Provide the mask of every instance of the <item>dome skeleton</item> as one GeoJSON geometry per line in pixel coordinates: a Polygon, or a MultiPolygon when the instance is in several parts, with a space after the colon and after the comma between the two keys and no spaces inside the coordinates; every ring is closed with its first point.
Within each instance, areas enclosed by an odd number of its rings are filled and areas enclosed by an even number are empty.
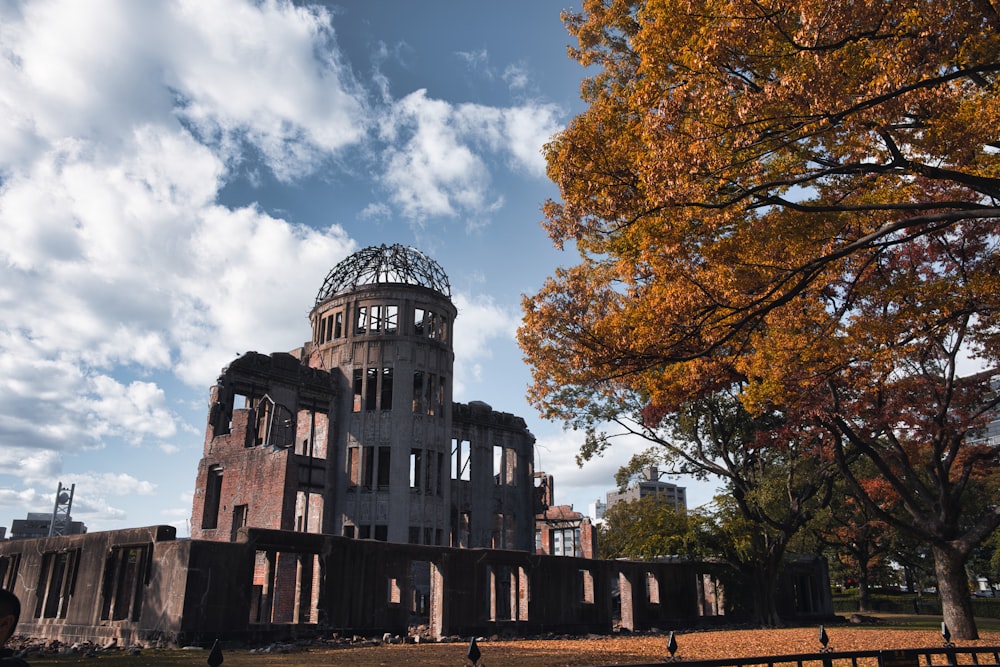
{"type": "Polygon", "coordinates": [[[401,283],[426,287],[451,298],[450,285],[447,276],[439,264],[414,248],[395,244],[390,246],[384,245],[367,247],[353,254],[336,265],[327,276],[317,295],[316,301],[317,305],[341,292],[365,285],[401,283]]]}

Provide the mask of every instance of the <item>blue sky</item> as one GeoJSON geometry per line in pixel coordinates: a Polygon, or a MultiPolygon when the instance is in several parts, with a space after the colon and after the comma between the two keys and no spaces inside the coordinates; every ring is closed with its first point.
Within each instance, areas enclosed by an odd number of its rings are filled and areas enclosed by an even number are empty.
{"type": "MultiPolygon", "coordinates": [[[[531,376],[514,341],[522,294],[535,292],[558,265],[574,263],[574,256],[554,250],[539,224],[541,203],[558,193],[544,173],[541,146],[583,108],[578,88],[585,71],[565,54],[570,40],[559,14],[578,3],[526,0],[500,2],[375,0],[309,5],[231,0],[161,2],[48,0],[23,3],[0,0],[0,363],[0,527],[32,511],[50,511],[58,482],[77,485],[72,516],[93,531],[169,522],[186,536],[197,463],[201,456],[208,391],[223,367],[243,351],[288,351],[309,338],[308,312],[327,272],[348,254],[369,245],[399,243],[416,246],[440,263],[449,277],[458,311],[454,400],[479,400],[524,417],[537,438],[536,469],[555,474],[556,501],[583,508],[613,486],[613,473],[632,451],[627,448],[579,470],[572,459],[583,436],[539,419],[523,397],[531,376]]],[[[692,505],[710,500],[710,490],[685,481],[692,505]]]]}

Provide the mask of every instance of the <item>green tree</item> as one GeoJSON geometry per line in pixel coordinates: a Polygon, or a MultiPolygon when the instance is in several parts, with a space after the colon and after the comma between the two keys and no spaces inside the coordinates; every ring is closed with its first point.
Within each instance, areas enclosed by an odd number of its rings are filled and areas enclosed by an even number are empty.
{"type": "Polygon", "coordinates": [[[626,558],[636,560],[653,560],[659,557],[675,555],[696,557],[703,554],[698,539],[698,516],[691,516],[682,508],[677,508],[661,496],[653,495],[635,500],[617,503],[608,509],[598,530],[599,557],[603,559],[626,558]]]}
{"type": "MultiPolygon", "coordinates": [[[[793,538],[829,500],[836,467],[832,460],[823,461],[815,455],[821,446],[822,432],[801,429],[789,430],[779,414],[751,415],[739,401],[739,385],[678,405],[672,412],[633,401],[628,413],[627,403],[610,407],[604,418],[617,424],[627,434],[647,440],[653,446],[630,460],[616,475],[620,486],[632,475],[654,464],[672,473],[714,478],[724,483],[731,502],[718,505],[724,512],[713,517],[729,529],[709,539],[696,540],[704,553],[712,544],[740,576],[743,586],[751,589],[749,612],[763,626],[779,625],[775,594],[786,549],[793,538]]],[[[580,456],[582,460],[603,453],[616,435],[591,430],[580,456]]]]}
{"type": "Polygon", "coordinates": [[[1000,365],[1000,157],[995,130],[1000,123],[1000,20],[995,3],[979,0],[957,2],[812,0],[585,0],[582,12],[565,16],[578,45],[570,53],[593,72],[582,90],[589,107],[547,146],[548,174],[560,187],[561,201],[545,204],[545,225],[557,246],[571,242],[581,256],[577,265],[559,269],[536,295],[527,297],[519,341],[535,372],[530,398],[545,416],[588,427],[641,403],[657,414],[738,384],[740,402],[753,416],[773,414],[804,432],[827,431],[819,461],[837,461],[854,494],[880,519],[931,545],[947,624],[957,638],[976,638],[963,567],[973,549],[1000,523],[1000,505],[970,507],[967,496],[997,465],[997,451],[972,443],[999,402],[989,383],[993,373],[962,375],[959,361],[970,356],[989,369],[1000,365]],[[897,498],[900,513],[879,506],[851,465],[861,458],[876,468],[897,498]]]}

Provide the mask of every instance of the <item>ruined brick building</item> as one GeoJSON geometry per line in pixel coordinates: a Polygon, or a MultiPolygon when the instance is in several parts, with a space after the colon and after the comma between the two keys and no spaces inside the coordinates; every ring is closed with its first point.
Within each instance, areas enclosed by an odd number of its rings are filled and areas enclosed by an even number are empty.
{"type": "Polygon", "coordinates": [[[312,338],[299,349],[267,356],[250,351],[229,364],[212,390],[203,458],[199,465],[191,522],[192,538],[232,542],[242,526],[329,534],[399,543],[533,550],[535,505],[533,495],[533,439],[522,418],[496,411],[483,402],[452,403],[455,321],[457,315],[446,274],[437,263],[411,247],[381,245],[361,250],[335,266],[321,286],[311,313],[312,338]]]}
{"type": "MultiPolygon", "coordinates": [[[[189,539],[179,539],[170,525],[0,542],[0,586],[20,596],[23,610],[18,630],[31,636],[73,641],[211,644],[215,639],[262,642],[305,636],[400,633],[421,625],[434,637],[495,633],[604,632],[710,624],[726,612],[715,586],[722,564],[679,560],[644,563],[581,557],[594,548],[583,515],[552,503],[552,478],[533,471],[533,439],[523,420],[479,402],[452,403],[455,315],[447,277],[437,264],[412,248],[381,246],[360,251],[337,265],[323,283],[310,315],[312,338],[296,351],[268,355],[248,352],[228,364],[211,390],[203,456],[198,467],[189,539]]],[[[832,613],[826,561],[811,557],[788,563],[780,581],[778,606],[785,619],[828,619],[832,613]]]]}

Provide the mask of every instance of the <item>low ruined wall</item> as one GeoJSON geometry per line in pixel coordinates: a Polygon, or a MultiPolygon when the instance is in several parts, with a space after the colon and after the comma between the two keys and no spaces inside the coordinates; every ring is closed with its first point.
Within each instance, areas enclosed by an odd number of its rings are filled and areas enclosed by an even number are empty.
{"type": "MultiPolygon", "coordinates": [[[[400,544],[279,530],[241,529],[236,543],[175,539],[173,527],[156,526],[65,537],[0,542],[0,583],[12,588],[24,605],[18,633],[67,642],[82,641],[176,645],[212,643],[216,638],[252,642],[336,633],[351,635],[405,634],[412,626],[426,626],[434,637],[453,635],[609,632],[618,628],[640,630],[689,627],[706,623],[723,609],[723,592],[715,587],[718,564],[677,561],[646,563],[538,555],[520,551],[466,549],[400,544]]],[[[832,617],[827,571],[822,559],[801,559],[790,564],[779,595],[786,619],[832,617]]]]}

